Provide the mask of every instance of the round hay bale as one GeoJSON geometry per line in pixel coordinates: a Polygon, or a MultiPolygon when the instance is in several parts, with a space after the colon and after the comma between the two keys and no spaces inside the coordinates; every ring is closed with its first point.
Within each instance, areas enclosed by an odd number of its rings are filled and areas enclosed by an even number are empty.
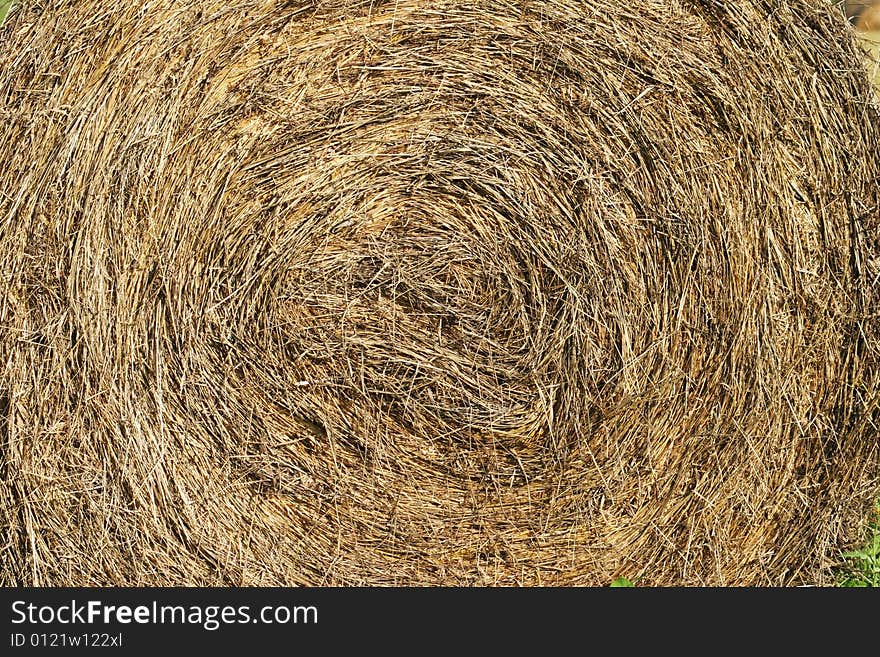
{"type": "Polygon", "coordinates": [[[880,114],[844,16],[824,2],[531,1],[515,5],[485,1],[66,0],[21,3],[0,34],[0,474],[0,582],[7,585],[606,584],[618,574],[649,584],[727,585],[829,583],[841,548],[854,541],[878,487],[880,114]]]}

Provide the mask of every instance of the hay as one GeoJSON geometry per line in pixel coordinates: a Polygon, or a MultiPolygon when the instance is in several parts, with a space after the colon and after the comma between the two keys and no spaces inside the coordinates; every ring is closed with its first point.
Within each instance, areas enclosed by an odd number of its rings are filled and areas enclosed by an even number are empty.
{"type": "Polygon", "coordinates": [[[879,484],[880,114],[846,18],[823,0],[756,2],[471,2],[416,0],[353,2],[68,0],[22,3],[0,33],[0,145],[0,582],[7,585],[606,584],[618,573],[647,584],[829,584],[840,550],[857,538],[879,484]]]}

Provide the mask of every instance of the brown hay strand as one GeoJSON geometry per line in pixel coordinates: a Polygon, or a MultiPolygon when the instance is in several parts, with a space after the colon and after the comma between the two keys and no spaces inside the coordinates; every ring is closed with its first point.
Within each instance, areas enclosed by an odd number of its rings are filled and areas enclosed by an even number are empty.
{"type": "Polygon", "coordinates": [[[823,1],[610,3],[606,0],[511,3],[411,0],[366,2],[120,0],[24,3],[2,28],[0,59],[0,583],[9,585],[605,584],[619,573],[648,584],[828,584],[840,548],[853,539],[878,488],[880,114],[846,20],[823,1]]]}

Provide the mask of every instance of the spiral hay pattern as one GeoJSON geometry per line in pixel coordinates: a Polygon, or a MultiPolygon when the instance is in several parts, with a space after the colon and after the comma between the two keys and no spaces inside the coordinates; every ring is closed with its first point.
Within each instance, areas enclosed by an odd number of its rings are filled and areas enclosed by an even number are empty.
{"type": "Polygon", "coordinates": [[[827,582],[839,550],[853,540],[878,488],[880,111],[843,18],[823,1],[647,2],[636,6],[599,0],[513,3],[442,1],[93,0],[22,3],[1,30],[0,86],[0,583],[56,585],[542,584],[603,585],[620,573],[648,584],[786,584],[827,582]]]}

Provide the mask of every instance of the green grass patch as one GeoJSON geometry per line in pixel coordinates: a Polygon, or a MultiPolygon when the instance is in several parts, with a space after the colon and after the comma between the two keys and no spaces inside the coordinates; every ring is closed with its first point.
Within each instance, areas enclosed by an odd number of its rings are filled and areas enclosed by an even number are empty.
{"type": "Polygon", "coordinates": [[[875,510],[875,519],[869,526],[868,536],[865,546],[861,549],[843,554],[846,561],[845,565],[841,570],[840,586],[847,587],[880,587],[880,500],[875,510]]]}
{"type": "Polygon", "coordinates": [[[0,0],[0,23],[2,23],[6,16],[13,3],[13,0],[0,0]]]}

